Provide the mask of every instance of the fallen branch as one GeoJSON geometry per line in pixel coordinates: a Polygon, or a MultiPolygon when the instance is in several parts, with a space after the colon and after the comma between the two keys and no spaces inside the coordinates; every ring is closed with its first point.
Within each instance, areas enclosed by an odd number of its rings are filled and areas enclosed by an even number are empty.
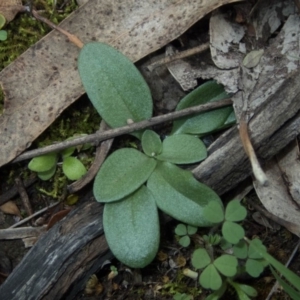
{"type": "Polygon", "coordinates": [[[232,103],[231,99],[225,99],[219,101],[196,106],[166,114],[161,116],[154,117],[147,120],[142,121],[118,128],[108,130],[104,132],[100,132],[92,134],[82,137],[66,141],[34,150],[28,151],[22,154],[12,161],[14,163],[18,162],[55,151],[60,151],[67,148],[74,146],[81,145],[87,143],[98,143],[102,141],[110,139],[122,135],[127,134],[163,123],[191,115],[231,105],[232,103]]]}

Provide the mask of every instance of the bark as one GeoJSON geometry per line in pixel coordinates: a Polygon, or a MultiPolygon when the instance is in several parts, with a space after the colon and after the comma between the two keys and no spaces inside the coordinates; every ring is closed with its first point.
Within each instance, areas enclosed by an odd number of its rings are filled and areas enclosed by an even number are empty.
{"type": "MultiPolygon", "coordinates": [[[[278,87],[277,92],[269,97],[258,107],[249,123],[249,131],[250,137],[258,156],[263,163],[275,155],[300,133],[300,87],[299,83],[300,77],[300,70],[293,73],[278,87]]],[[[194,176],[200,181],[208,185],[221,195],[235,187],[251,174],[251,166],[241,143],[237,126],[225,133],[210,146],[209,151],[209,157],[193,170],[194,176]]]]}
{"type": "Polygon", "coordinates": [[[0,291],[1,299],[19,300],[40,299],[75,299],[83,290],[88,279],[91,275],[99,270],[104,261],[112,258],[112,254],[110,253],[103,233],[102,220],[102,206],[93,199],[88,200],[90,201],[85,202],[76,209],[67,215],[62,221],[58,223],[42,236],[13,271],[7,279],[0,287],[0,291]]]}

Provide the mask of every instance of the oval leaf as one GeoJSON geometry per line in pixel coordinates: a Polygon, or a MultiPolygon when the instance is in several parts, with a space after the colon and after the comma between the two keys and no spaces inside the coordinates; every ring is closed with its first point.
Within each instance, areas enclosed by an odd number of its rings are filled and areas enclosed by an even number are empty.
{"type": "Polygon", "coordinates": [[[156,165],[156,160],[151,158],[136,150],[131,148],[122,148],[124,149],[117,150],[106,159],[96,177],[94,183],[94,195],[97,201],[102,202],[110,202],[118,200],[128,195],[138,189],[149,177],[153,171],[156,165]]]}
{"type": "Polygon", "coordinates": [[[187,227],[187,231],[188,235],[192,235],[196,233],[198,229],[199,228],[189,225],[187,227]]]}
{"type": "Polygon", "coordinates": [[[72,180],[76,180],[80,179],[83,175],[85,175],[87,171],[85,167],[82,163],[81,161],[74,157],[66,157],[65,159],[64,157],[62,168],[64,173],[68,179],[72,180]]]}
{"type": "Polygon", "coordinates": [[[193,176],[191,172],[183,170],[173,164],[166,162],[159,162],[150,177],[147,184],[148,187],[152,192],[155,198],[157,204],[160,209],[174,218],[184,223],[194,226],[210,226],[213,224],[205,218],[204,211],[204,207],[211,201],[216,201],[221,202],[221,201],[217,194],[211,189],[205,185],[197,181],[193,176]]]}
{"type": "Polygon", "coordinates": [[[28,166],[29,169],[35,172],[44,172],[48,171],[54,167],[56,165],[57,161],[57,154],[55,153],[51,153],[47,154],[33,158],[29,163],[28,166]]]}
{"type": "Polygon", "coordinates": [[[5,17],[3,16],[5,15],[0,14],[0,29],[5,25],[6,21],[5,17]]]}
{"type": "Polygon", "coordinates": [[[245,219],[247,215],[247,211],[245,207],[240,204],[240,201],[236,200],[231,200],[227,205],[225,211],[225,219],[228,221],[236,222],[241,221],[245,219]]]}
{"type": "Polygon", "coordinates": [[[106,239],[111,250],[118,259],[125,264],[133,268],[142,268],[149,264],[154,258],[158,250],[159,242],[159,222],[157,209],[154,198],[149,190],[144,186],[143,186],[132,194],[127,197],[122,201],[105,204],[103,218],[103,222],[106,239]]]}
{"type": "Polygon", "coordinates": [[[79,55],[78,62],[79,73],[84,87],[91,101],[98,112],[108,125],[114,128],[126,125],[129,120],[136,122],[152,117],[152,100],[149,88],[139,71],[129,59],[121,53],[112,47],[104,43],[92,42],[84,45],[79,55]]]}
{"type": "Polygon", "coordinates": [[[169,136],[163,141],[161,154],[157,155],[157,159],[177,164],[185,164],[197,162],[206,158],[207,156],[207,152],[206,148],[204,144],[198,137],[184,134],[176,134],[178,135],[169,136]]]}
{"type": "Polygon", "coordinates": [[[236,244],[244,237],[245,233],[243,227],[238,224],[229,221],[225,221],[222,227],[222,232],[223,236],[229,243],[236,244]]]}
{"type": "Polygon", "coordinates": [[[236,275],[237,271],[238,262],[237,258],[231,255],[225,254],[216,259],[214,262],[215,267],[217,268],[219,272],[228,277],[232,277],[232,276],[236,275]]]}
{"type": "Polygon", "coordinates": [[[56,163],[50,170],[43,172],[38,172],[37,175],[41,180],[46,181],[50,179],[55,173],[57,168],[57,167],[56,163]]]}
{"type": "Polygon", "coordinates": [[[207,289],[217,290],[221,287],[222,283],[222,279],[218,272],[213,264],[210,264],[201,274],[199,278],[199,282],[201,285],[203,287],[207,289]]]}
{"type": "Polygon", "coordinates": [[[3,30],[0,30],[0,41],[5,41],[7,38],[7,31],[3,30]]]}
{"type": "MultiPolygon", "coordinates": [[[[220,129],[229,125],[229,117],[233,118],[232,117],[233,109],[232,107],[226,107],[207,112],[202,113],[195,116],[191,117],[182,118],[173,122],[172,134],[177,134],[181,133],[201,135],[220,129]]],[[[217,84],[215,81],[209,81],[200,86],[196,89],[183,98],[179,103],[176,110],[179,110],[190,107],[227,98],[229,97],[225,91],[222,85],[217,84]]]]}
{"type": "Polygon", "coordinates": [[[162,143],[160,138],[158,134],[151,130],[145,130],[142,136],[142,141],[141,139],[142,145],[142,147],[145,154],[151,157],[155,156],[161,153],[162,149],[162,143]]]}

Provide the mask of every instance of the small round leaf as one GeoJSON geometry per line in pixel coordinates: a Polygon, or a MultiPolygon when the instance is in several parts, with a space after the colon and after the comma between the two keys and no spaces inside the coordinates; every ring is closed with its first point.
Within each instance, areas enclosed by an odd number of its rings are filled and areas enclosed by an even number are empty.
{"type": "Polygon", "coordinates": [[[66,157],[65,159],[64,157],[62,168],[64,173],[69,180],[76,180],[80,179],[83,175],[85,175],[87,171],[85,167],[82,163],[81,161],[74,157],[66,157]]]}
{"type": "Polygon", "coordinates": [[[256,297],[258,294],[256,290],[251,286],[243,284],[240,284],[239,282],[239,286],[241,290],[249,296],[252,297],[256,297]]]}
{"type": "Polygon", "coordinates": [[[213,264],[208,265],[205,269],[201,274],[199,278],[199,282],[201,286],[207,289],[217,290],[221,287],[222,283],[222,279],[218,272],[213,264]]]}
{"type": "Polygon", "coordinates": [[[157,155],[161,153],[162,149],[162,143],[160,138],[158,134],[151,130],[145,130],[144,134],[143,132],[141,143],[142,141],[142,147],[145,154],[151,157],[157,156],[157,155]]]}
{"type": "Polygon", "coordinates": [[[199,248],[193,252],[192,259],[192,265],[193,265],[195,269],[201,269],[207,266],[211,261],[211,259],[208,253],[205,249],[201,248],[199,248]]]}
{"type": "Polygon", "coordinates": [[[228,277],[232,277],[232,276],[236,275],[237,271],[238,262],[237,258],[231,255],[225,254],[216,259],[214,262],[215,267],[217,268],[219,272],[228,277]]]}
{"type": "Polygon", "coordinates": [[[190,244],[190,237],[186,235],[186,236],[181,237],[179,240],[179,244],[184,247],[188,247],[190,244]]]}
{"type": "Polygon", "coordinates": [[[175,229],[175,233],[180,236],[186,235],[187,233],[187,226],[183,224],[178,224],[175,229]]]}
{"type": "Polygon", "coordinates": [[[0,30],[0,41],[5,41],[7,38],[7,31],[3,30],[0,30]]]}
{"type": "Polygon", "coordinates": [[[240,204],[240,201],[236,200],[231,200],[227,205],[225,211],[225,219],[228,221],[236,222],[241,221],[245,219],[247,215],[247,211],[245,207],[240,204]]]}
{"type": "Polygon", "coordinates": [[[187,233],[188,235],[192,235],[196,233],[198,229],[199,228],[189,225],[187,227],[187,233]]]}
{"type": "Polygon", "coordinates": [[[29,169],[35,172],[44,172],[48,171],[54,167],[56,165],[57,161],[57,154],[55,153],[51,153],[47,154],[33,158],[29,163],[28,166],[29,169]]]}
{"type": "Polygon", "coordinates": [[[222,227],[222,232],[223,236],[229,243],[236,244],[244,237],[245,233],[243,227],[238,224],[229,221],[225,221],[222,227]]]}

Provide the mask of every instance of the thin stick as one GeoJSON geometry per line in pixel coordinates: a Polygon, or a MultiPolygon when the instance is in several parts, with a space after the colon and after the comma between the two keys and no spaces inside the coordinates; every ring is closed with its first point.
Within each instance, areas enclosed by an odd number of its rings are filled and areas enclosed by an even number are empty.
{"type": "Polygon", "coordinates": [[[15,163],[38,156],[49,153],[62,150],[74,146],[81,145],[87,143],[96,143],[116,137],[122,135],[130,133],[156,125],[191,115],[231,105],[232,103],[231,99],[225,99],[219,101],[196,106],[166,114],[161,116],[154,117],[147,120],[142,121],[121,127],[105,131],[105,132],[96,133],[82,137],[66,141],[34,150],[28,151],[22,154],[11,162],[15,163]]]}
{"type": "MultiPolygon", "coordinates": [[[[18,194],[17,186],[15,184],[12,188],[5,192],[1,195],[0,196],[0,205],[1,205],[7,202],[18,194]]],[[[37,179],[37,177],[35,176],[30,178],[24,182],[24,187],[26,188],[33,184],[37,179]]]]}
{"type": "MultiPolygon", "coordinates": [[[[104,141],[97,147],[94,161],[93,162],[87,173],[80,179],[76,181],[68,186],[68,190],[70,194],[77,192],[94,179],[97,173],[105,159],[108,154],[111,147],[114,139],[111,139],[104,141]]],[[[103,132],[109,128],[103,120],[102,119],[99,132],[103,132]]]]}
{"type": "Polygon", "coordinates": [[[82,48],[84,45],[80,39],[76,36],[66,31],[53,23],[49,20],[39,15],[37,11],[36,10],[32,10],[32,15],[38,20],[46,24],[53,29],[54,29],[58,31],[64,35],[67,36],[70,41],[71,42],[77,46],[77,47],[82,48]]]}
{"type": "Polygon", "coordinates": [[[260,165],[253,147],[249,137],[248,128],[247,122],[246,122],[244,114],[242,114],[239,125],[239,130],[240,136],[244,149],[250,160],[252,167],[253,173],[258,182],[262,185],[266,185],[268,181],[266,176],[260,165]]]}
{"type": "Polygon", "coordinates": [[[19,176],[15,178],[15,183],[17,187],[19,194],[24,206],[27,213],[27,214],[31,216],[33,213],[32,207],[26,190],[22,181],[20,177],[19,176]]]}
{"type": "Polygon", "coordinates": [[[209,43],[206,43],[190,49],[184,51],[178,52],[170,56],[165,57],[154,62],[147,66],[150,72],[151,71],[157,67],[161,66],[180,59],[191,56],[195,54],[201,53],[209,49],[209,43]]]}
{"type": "Polygon", "coordinates": [[[9,227],[10,228],[14,228],[19,226],[27,222],[33,218],[47,211],[47,210],[56,206],[61,202],[59,201],[57,201],[57,202],[36,212],[30,216],[22,220],[17,223],[16,223],[9,227]]]}

